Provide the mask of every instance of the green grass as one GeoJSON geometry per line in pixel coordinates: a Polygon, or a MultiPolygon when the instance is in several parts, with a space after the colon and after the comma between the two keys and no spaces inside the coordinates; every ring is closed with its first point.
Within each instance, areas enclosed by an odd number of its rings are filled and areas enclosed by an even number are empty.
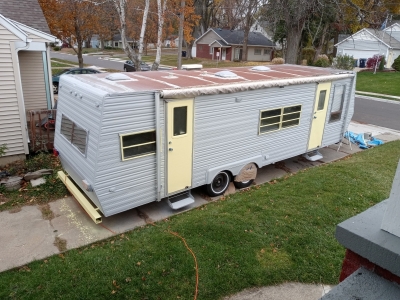
{"type": "Polygon", "coordinates": [[[400,72],[378,72],[374,75],[373,72],[359,72],[357,75],[357,79],[356,90],[359,91],[371,92],[376,93],[395,96],[400,96],[400,84],[398,84],[400,81],[400,72]]]}
{"type": "Polygon", "coordinates": [[[71,62],[67,64],[65,63],[61,63],[57,61],[51,61],[51,67],[54,68],[69,68],[74,64],[71,62]]]}
{"type": "Polygon", "coordinates": [[[193,259],[181,240],[168,232],[178,232],[187,242],[196,255],[199,267],[199,299],[217,299],[250,287],[272,285],[290,281],[309,283],[337,284],[344,255],[344,250],[335,239],[334,235],[337,224],[381,201],[388,197],[400,153],[400,141],[395,141],[354,155],[337,162],[308,169],[287,177],[277,180],[275,184],[264,184],[157,223],[138,228],[128,233],[42,260],[0,274],[0,298],[23,299],[106,299],[110,298],[125,299],[192,299],[195,287],[195,272],[193,259]]]}

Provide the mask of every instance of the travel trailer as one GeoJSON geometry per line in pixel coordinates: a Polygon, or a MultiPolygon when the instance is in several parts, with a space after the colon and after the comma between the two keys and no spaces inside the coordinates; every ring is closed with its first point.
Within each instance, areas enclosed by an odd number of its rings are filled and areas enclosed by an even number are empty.
{"type": "Polygon", "coordinates": [[[153,201],[166,200],[174,210],[194,202],[190,189],[204,185],[211,197],[223,194],[232,180],[239,189],[251,185],[258,168],[305,153],[311,160],[321,158],[317,150],[340,141],[352,117],[354,106],[355,72],[294,65],[271,65],[251,67],[237,67],[228,69],[180,70],[128,73],[108,73],[62,76],[60,83],[55,136],[55,148],[68,175],[60,172],[60,177],[97,223],[101,220],[100,212],[107,217],[153,201]]]}

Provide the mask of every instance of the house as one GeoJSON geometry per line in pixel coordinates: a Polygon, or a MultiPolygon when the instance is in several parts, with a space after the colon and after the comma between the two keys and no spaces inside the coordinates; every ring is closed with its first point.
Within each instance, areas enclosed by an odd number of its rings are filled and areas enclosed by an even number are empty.
{"type": "Polygon", "coordinates": [[[0,126],[0,145],[6,144],[8,148],[4,156],[0,158],[0,165],[18,159],[24,159],[29,152],[28,144],[29,140],[27,128],[27,114],[28,110],[48,109],[52,108],[54,103],[51,80],[50,48],[49,44],[56,41],[56,37],[52,36],[37,0],[22,0],[18,1],[3,1],[0,7],[0,126]]]}
{"type": "MultiPolygon", "coordinates": [[[[105,47],[120,48],[122,49],[123,47],[122,41],[121,34],[114,34],[112,40],[105,41],[104,44],[105,47]]],[[[131,38],[127,37],[127,40],[128,42],[131,46],[132,48],[134,45],[134,40],[131,38]]]]}
{"type": "Polygon", "coordinates": [[[390,68],[394,61],[400,54],[400,25],[397,23],[394,24],[382,30],[373,29],[369,28],[365,28],[348,37],[335,45],[338,55],[351,55],[358,60],[358,65],[360,63],[360,59],[367,59],[376,55],[383,55],[386,60],[385,68],[390,68]]]}
{"type": "MultiPolygon", "coordinates": [[[[195,41],[196,49],[196,56],[200,58],[206,58],[210,59],[234,61],[235,60],[241,60],[243,55],[242,50],[243,52],[244,30],[233,30],[217,28],[210,28],[201,36],[195,41]]],[[[250,61],[270,61],[273,57],[273,52],[275,45],[272,41],[259,32],[250,32],[248,37],[247,60],[250,61]]]]}

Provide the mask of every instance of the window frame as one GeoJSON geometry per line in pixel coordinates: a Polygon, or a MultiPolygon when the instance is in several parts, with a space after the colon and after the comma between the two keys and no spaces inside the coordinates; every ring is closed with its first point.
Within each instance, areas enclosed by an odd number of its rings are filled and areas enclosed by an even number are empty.
{"type": "Polygon", "coordinates": [[[333,123],[341,121],[344,107],[346,91],[347,91],[347,84],[337,84],[339,85],[335,85],[334,87],[330,109],[329,114],[329,119],[328,123],[333,123]],[[336,111],[333,112],[332,109],[334,104],[335,98],[335,92],[336,88],[340,88],[338,87],[343,87],[343,92],[340,99],[340,109],[336,111]],[[336,118],[332,118],[333,115],[336,118]]]}
{"type": "Polygon", "coordinates": [[[152,155],[155,155],[157,151],[157,143],[156,132],[155,128],[150,130],[146,130],[138,132],[132,132],[123,134],[119,134],[120,141],[121,159],[123,161],[135,159],[152,155]],[[123,137],[128,136],[136,135],[139,134],[146,133],[149,132],[153,132],[155,133],[155,137],[154,142],[149,142],[145,143],[137,144],[125,147],[123,145],[123,137]],[[156,148],[154,152],[153,152],[142,154],[137,155],[126,158],[124,156],[124,149],[141,146],[146,145],[152,144],[154,143],[156,146],[156,148]]]}
{"type": "Polygon", "coordinates": [[[262,49],[260,48],[254,48],[254,55],[262,55],[262,49]],[[259,52],[259,53],[256,52],[260,51],[259,52]]]}
{"type": "Polygon", "coordinates": [[[211,47],[210,45],[209,50],[209,54],[212,55],[213,55],[214,51],[214,47],[211,47]]]}
{"type": "Polygon", "coordinates": [[[271,55],[271,51],[272,53],[271,49],[265,48],[266,49],[262,49],[264,50],[263,53],[264,57],[266,55],[271,55]]]}
{"type": "Polygon", "coordinates": [[[61,117],[60,128],[60,136],[61,136],[71,145],[83,156],[86,158],[87,156],[88,142],[89,134],[90,130],[86,129],[78,123],[74,121],[68,116],[66,114],[62,113],[61,117]],[[73,131],[74,133],[73,129],[71,135],[71,140],[69,140],[67,136],[65,136],[62,132],[63,117],[66,117],[72,124],[77,126],[81,129],[86,132],[85,143],[85,148],[84,152],[81,151],[78,146],[76,146],[73,142],[73,131]]]}
{"type": "Polygon", "coordinates": [[[264,110],[260,110],[259,115],[258,135],[262,135],[277,131],[286,129],[298,126],[300,125],[301,116],[302,112],[302,104],[295,104],[297,105],[292,105],[274,108],[264,110]],[[279,110],[281,111],[279,115],[276,115],[262,118],[262,113],[269,111],[273,111],[275,110],[279,110]],[[279,122],[271,123],[273,124],[262,125],[262,120],[274,118],[276,118],[279,117],[279,122]],[[261,128],[273,125],[275,125],[277,124],[280,126],[277,129],[264,132],[261,132],[261,128]],[[285,108],[298,107],[296,106],[300,106],[300,110],[294,112],[284,113],[285,108]],[[285,127],[282,127],[282,124],[294,120],[298,120],[298,124],[285,127]],[[293,114],[299,114],[299,117],[297,118],[292,119],[288,120],[283,120],[284,116],[291,115],[293,114]]]}

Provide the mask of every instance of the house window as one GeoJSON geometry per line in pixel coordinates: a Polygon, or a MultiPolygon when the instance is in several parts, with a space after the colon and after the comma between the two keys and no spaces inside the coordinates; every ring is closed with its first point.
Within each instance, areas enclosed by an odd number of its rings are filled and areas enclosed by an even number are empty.
{"type": "Polygon", "coordinates": [[[86,130],[81,127],[64,115],[62,115],[61,126],[61,128],[60,132],[62,136],[64,136],[67,140],[69,142],[77,148],[81,153],[85,155],[86,154],[87,138],[88,134],[86,130]]]}
{"type": "Polygon", "coordinates": [[[287,128],[299,125],[302,107],[301,105],[292,106],[272,109],[268,110],[260,111],[259,134],[262,134],[287,128]]]}
{"type": "Polygon", "coordinates": [[[261,55],[261,49],[256,49],[258,48],[254,49],[254,55],[261,55]]]}
{"type": "Polygon", "coordinates": [[[212,47],[210,47],[210,51],[209,54],[213,54],[214,50],[214,48],[212,47]]]}
{"type": "Polygon", "coordinates": [[[137,133],[124,134],[120,135],[121,150],[122,160],[126,160],[140,157],[155,154],[156,150],[156,133],[154,129],[150,131],[146,131],[137,133]]]}
{"type": "Polygon", "coordinates": [[[114,42],[114,47],[118,47],[118,42],[114,42]]]}
{"type": "Polygon", "coordinates": [[[339,121],[341,118],[343,107],[345,95],[346,86],[344,85],[338,85],[340,86],[335,86],[331,109],[329,122],[331,123],[332,122],[339,121]]]}
{"type": "Polygon", "coordinates": [[[264,49],[264,55],[270,55],[271,54],[271,50],[269,49],[264,49]]]}

